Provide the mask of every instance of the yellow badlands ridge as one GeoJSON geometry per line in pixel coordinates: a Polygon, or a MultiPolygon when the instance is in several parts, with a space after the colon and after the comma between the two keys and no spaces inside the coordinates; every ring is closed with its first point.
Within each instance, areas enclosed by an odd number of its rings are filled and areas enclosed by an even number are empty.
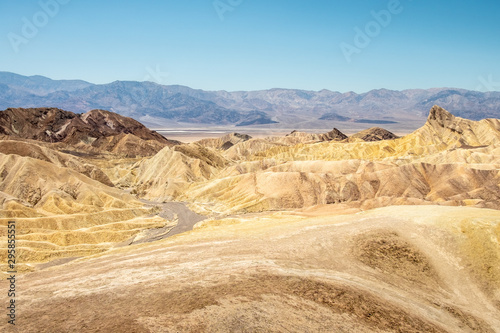
{"type": "MultiPolygon", "coordinates": [[[[218,160],[228,159],[228,163],[220,162],[217,166],[204,163],[201,156],[180,154],[175,149],[165,148],[154,157],[143,161],[139,167],[131,172],[137,173],[137,185],[144,197],[154,200],[184,200],[197,203],[192,207],[202,212],[207,208],[217,212],[256,212],[272,210],[301,208],[321,204],[345,203],[365,209],[390,205],[411,204],[434,204],[499,208],[500,196],[499,181],[500,121],[491,119],[476,122],[455,117],[441,108],[434,106],[425,125],[413,133],[398,139],[372,142],[310,142],[287,145],[279,142],[274,138],[243,141],[226,150],[212,151],[218,160]],[[156,175],[152,182],[151,175],[156,175]]],[[[190,144],[192,151],[201,151],[199,144],[190,144]]]]}

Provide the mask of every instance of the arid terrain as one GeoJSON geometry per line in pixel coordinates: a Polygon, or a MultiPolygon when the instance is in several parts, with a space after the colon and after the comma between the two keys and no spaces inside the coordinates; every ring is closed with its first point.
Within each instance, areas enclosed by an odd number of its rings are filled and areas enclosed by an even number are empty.
{"type": "Polygon", "coordinates": [[[132,119],[108,111],[94,110],[79,114],[53,108],[9,109],[0,112],[0,243],[2,263],[1,292],[8,290],[7,271],[7,221],[16,221],[17,288],[16,295],[16,327],[0,320],[0,331],[41,332],[500,332],[500,119],[470,120],[458,117],[438,106],[433,106],[421,128],[404,135],[373,126],[357,133],[344,133],[340,127],[324,133],[293,131],[288,134],[268,137],[234,133],[184,143],[164,137],[132,119]]]}

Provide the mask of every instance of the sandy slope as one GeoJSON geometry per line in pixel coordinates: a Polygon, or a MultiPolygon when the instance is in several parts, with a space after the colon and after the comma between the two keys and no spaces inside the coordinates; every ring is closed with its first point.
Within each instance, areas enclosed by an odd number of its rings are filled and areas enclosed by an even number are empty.
{"type": "MultiPolygon", "coordinates": [[[[2,272],[7,271],[7,221],[16,220],[17,247],[16,251],[19,272],[33,270],[37,264],[60,258],[79,257],[106,251],[116,243],[130,238],[145,229],[167,227],[172,227],[176,224],[154,215],[155,209],[146,207],[133,196],[117,188],[108,186],[100,181],[90,178],[81,172],[88,170],[101,172],[96,175],[109,180],[104,173],[94,166],[83,164],[77,159],[43,148],[37,147],[41,149],[31,151],[39,154],[31,158],[32,154],[0,154],[0,255],[2,272]]],[[[0,142],[0,149],[6,148],[0,142]]]]}
{"type": "Polygon", "coordinates": [[[500,249],[498,245],[500,213],[492,210],[454,207],[401,206],[384,208],[349,215],[325,216],[306,217],[299,214],[276,213],[263,217],[204,221],[192,232],[150,244],[118,249],[104,256],[71,263],[23,276],[19,295],[19,326],[26,332],[57,332],[80,331],[105,332],[241,332],[245,331],[332,332],[500,332],[500,249]],[[482,259],[487,259],[489,266],[484,266],[482,259]]]}

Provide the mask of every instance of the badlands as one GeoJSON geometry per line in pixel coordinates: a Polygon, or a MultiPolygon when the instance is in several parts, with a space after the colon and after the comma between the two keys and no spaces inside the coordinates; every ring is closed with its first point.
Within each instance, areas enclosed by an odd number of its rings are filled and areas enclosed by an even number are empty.
{"type": "Polygon", "coordinates": [[[496,119],[473,121],[457,117],[434,105],[424,126],[402,137],[375,127],[348,137],[337,129],[321,135],[295,131],[284,137],[255,138],[237,133],[187,144],[169,140],[129,118],[98,109],[80,115],[54,108],[10,109],[0,112],[0,237],[2,272],[1,290],[8,303],[7,221],[16,221],[16,327],[0,320],[0,331],[45,332],[500,332],[500,121],[496,119]]]}

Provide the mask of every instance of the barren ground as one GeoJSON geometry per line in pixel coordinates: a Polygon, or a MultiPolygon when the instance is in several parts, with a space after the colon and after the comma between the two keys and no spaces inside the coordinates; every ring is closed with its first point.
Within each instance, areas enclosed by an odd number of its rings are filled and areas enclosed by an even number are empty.
{"type": "MultiPolygon", "coordinates": [[[[455,207],[401,206],[335,216],[321,214],[321,206],[317,213],[273,213],[266,216],[202,221],[191,232],[180,234],[157,242],[116,249],[107,254],[79,260],[25,275],[19,280],[18,323],[23,332],[198,332],[202,331],[235,332],[500,332],[499,274],[497,268],[485,268],[473,257],[488,255],[491,263],[499,263],[499,250],[492,237],[499,237],[500,212],[493,210],[455,207]],[[479,240],[483,243],[482,250],[472,244],[479,240]]],[[[0,288],[5,288],[6,281],[2,281],[0,288]]]]}

